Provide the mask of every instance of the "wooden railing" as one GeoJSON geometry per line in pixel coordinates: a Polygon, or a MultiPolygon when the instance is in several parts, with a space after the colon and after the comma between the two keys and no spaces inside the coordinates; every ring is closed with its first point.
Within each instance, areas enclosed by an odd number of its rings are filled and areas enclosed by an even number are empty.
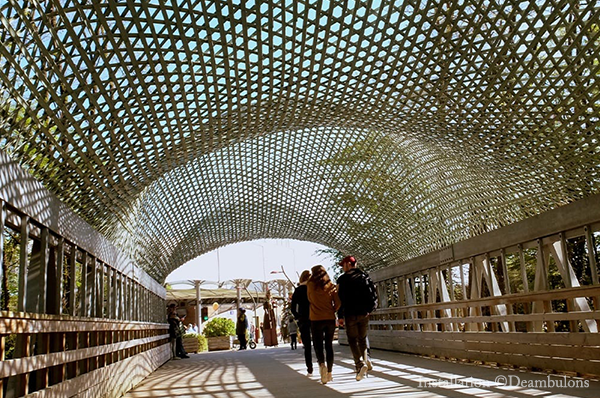
{"type": "MultiPolygon", "coordinates": [[[[515,366],[600,375],[600,285],[598,273],[600,238],[600,195],[590,198],[466,241],[393,267],[375,271],[370,274],[378,287],[380,306],[371,316],[369,338],[372,347],[455,359],[499,363],[515,366]]],[[[345,340],[342,332],[341,343],[345,340]]]]}
{"type": "Polygon", "coordinates": [[[170,358],[171,352],[166,321],[165,288],[133,263],[131,259],[60,202],[30,175],[0,151],[0,296],[0,397],[19,397],[25,395],[39,397],[119,397],[170,358]]]}
{"type": "Polygon", "coordinates": [[[16,397],[31,393],[36,397],[73,396],[84,393],[88,396],[100,396],[111,390],[111,396],[118,396],[132,387],[147,375],[149,369],[154,369],[170,358],[170,347],[168,343],[168,327],[164,324],[77,317],[61,315],[46,315],[2,312],[0,320],[0,378],[5,396],[16,397]],[[7,339],[13,339],[15,349],[10,360],[4,357],[7,339]]]}
{"type": "Polygon", "coordinates": [[[533,303],[540,302],[550,309],[553,301],[580,298],[591,299],[600,295],[600,286],[565,289],[558,291],[508,295],[503,297],[398,307],[379,310],[371,317],[369,337],[372,347],[457,359],[500,363],[535,368],[575,372],[583,374],[600,374],[600,334],[581,332],[532,332],[535,321],[550,324],[561,322],[581,324],[585,322],[597,323],[600,319],[600,311],[583,311],[540,313],[517,313],[526,308],[533,308],[533,303]],[[491,314],[495,306],[513,307],[512,315],[489,315],[469,316],[477,310],[491,314]],[[511,331],[501,332],[503,323],[512,325],[511,331]],[[454,315],[446,317],[446,310],[452,311],[454,315]]]}

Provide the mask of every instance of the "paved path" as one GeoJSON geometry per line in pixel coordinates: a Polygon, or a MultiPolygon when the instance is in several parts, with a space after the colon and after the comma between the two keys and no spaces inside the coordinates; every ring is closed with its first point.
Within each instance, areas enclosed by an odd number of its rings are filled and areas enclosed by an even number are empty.
{"type": "Polygon", "coordinates": [[[313,377],[307,377],[304,365],[302,346],[292,352],[288,345],[275,348],[258,348],[254,350],[190,354],[190,359],[169,361],[146,379],[134,390],[125,395],[126,398],[156,397],[160,398],[217,397],[221,398],[340,397],[372,397],[435,398],[444,397],[459,398],[472,397],[493,398],[508,397],[531,398],[560,398],[577,397],[600,398],[600,382],[560,376],[455,363],[385,351],[373,350],[374,369],[368,377],[360,382],[356,382],[349,348],[334,343],[335,361],[333,372],[334,380],[324,385],[320,384],[317,368],[313,377]],[[548,389],[549,380],[557,387],[548,389]],[[502,380],[508,380],[511,385],[503,385],[502,380]],[[575,387],[589,382],[587,387],[575,387]]]}

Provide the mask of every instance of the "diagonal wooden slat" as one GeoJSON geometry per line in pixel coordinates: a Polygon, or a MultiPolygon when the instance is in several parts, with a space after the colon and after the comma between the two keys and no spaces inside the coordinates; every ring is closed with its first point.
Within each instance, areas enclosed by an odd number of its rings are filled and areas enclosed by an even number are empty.
{"type": "Polygon", "coordinates": [[[600,47],[600,3],[559,0],[514,1],[510,0],[297,1],[184,0],[87,2],[60,0],[33,2],[10,0],[0,5],[0,145],[73,209],[159,280],[189,259],[225,244],[262,237],[310,240],[356,254],[367,268],[385,267],[594,194],[599,191],[600,47]]]}

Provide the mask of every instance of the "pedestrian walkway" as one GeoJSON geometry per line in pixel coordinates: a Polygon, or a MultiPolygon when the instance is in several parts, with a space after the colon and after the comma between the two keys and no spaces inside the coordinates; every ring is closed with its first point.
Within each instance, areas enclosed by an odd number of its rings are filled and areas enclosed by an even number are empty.
{"type": "Polygon", "coordinates": [[[579,378],[450,362],[392,352],[373,350],[374,369],[368,377],[360,382],[356,382],[349,347],[334,344],[336,358],[333,373],[334,380],[324,385],[320,383],[316,366],[313,376],[306,377],[302,348],[293,351],[286,345],[275,348],[261,348],[253,350],[190,354],[190,359],[169,361],[127,394],[125,398],[170,397],[184,398],[193,397],[251,398],[309,397],[313,398],[330,397],[398,397],[409,398],[450,397],[454,398],[473,397],[497,398],[504,397],[532,398],[537,397],[567,398],[574,397],[596,398],[600,396],[600,382],[579,378]]]}

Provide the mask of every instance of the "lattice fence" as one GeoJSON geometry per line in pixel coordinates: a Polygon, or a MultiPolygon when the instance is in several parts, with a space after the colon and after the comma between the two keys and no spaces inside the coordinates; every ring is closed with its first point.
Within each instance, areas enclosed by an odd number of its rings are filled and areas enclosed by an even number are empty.
{"type": "Polygon", "coordinates": [[[599,192],[600,183],[599,100],[600,4],[596,1],[433,1],[203,1],[181,0],[126,1],[8,0],[0,6],[0,144],[88,222],[135,257],[137,262],[159,281],[185,261],[224,244],[257,238],[290,238],[310,240],[357,254],[363,266],[381,268],[599,192]]]}

